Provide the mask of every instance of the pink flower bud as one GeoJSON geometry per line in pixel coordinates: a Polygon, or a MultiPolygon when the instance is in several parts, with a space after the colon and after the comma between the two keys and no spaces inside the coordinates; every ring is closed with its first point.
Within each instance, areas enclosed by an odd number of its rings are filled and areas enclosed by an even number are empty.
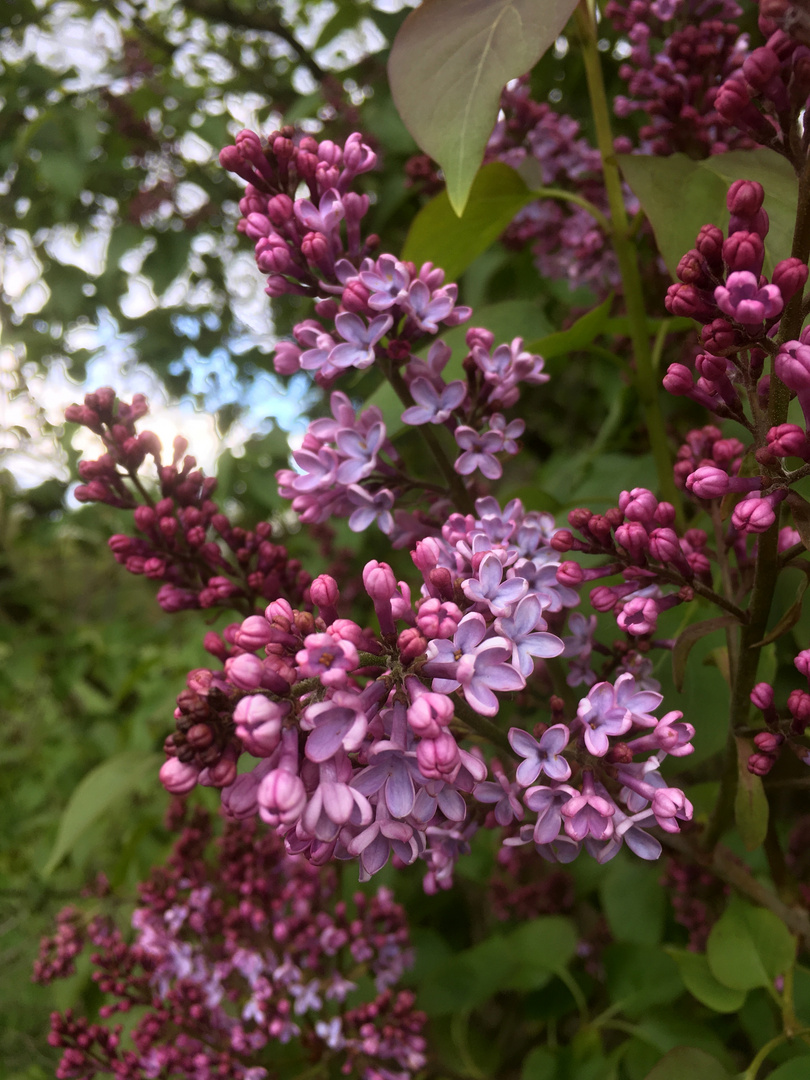
{"type": "Polygon", "coordinates": [[[577,563],[573,561],[564,561],[558,568],[555,575],[559,584],[574,588],[581,584],[583,580],[583,572],[581,566],[577,563]]]}
{"type": "Polygon", "coordinates": [[[406,663],[410,663],[425,652],[427,648],[427,640],[417,627],[409,627],[401,632],[397,640],[397,646],[402,661],[406,663]]]}
{"type": "Polygon", "coordinates": [[[434,739],[429,738],[421,740],[417,747],[417,763],[422,774],[430,779],[442,780],[452,783],[459,771],[461,762],[458,745],[452,735],[448,731],[444,731],[434,739]]]}
{"type": "Polygon", "coordinates": [[[242,623],[237,632],[235,644],[248,652],[255,652],[270,642],[273,637],[273,629],[267,619],[261,616],[249,616],[242,623]]]}
{"type": "Polygon", "coordinates": [[[750,699],[755,707],[763,711],[772,707],[774,699],[774,691],[772,686],[764,681],[755,685],[751,692],[750,699]]]}
{"type": "Polygon", "coordinates": [[[731,185],[727,194],[727,206],[730,213],[740,217],[754,217],[764,203],[764,188],[758,182],[747,180],[736,180],[731,185]]]}
{"type": "Polygon", "coordinates": [[[761,533],[767,531],[775,521],[775,513],[769,497],[760,498],[754,493],[743,500],[736,506],[732,516],[732,522],[735,527],[743,532],[761,533]]]}
{"type": "Polygon", "coordinates": [[[730,490],[729,476],[725,471],[711,466],[702,466],[689,475],[686,481],[686,488],[699,498],[708,499],[723,498],[730,490]]]}
{"type": "Polygon", "coordinates": [[[246,653],[239,656],[227,659],[225,663],[225,673],[228,681],[238,688],[244,690],[255,690],[261,685],[263,672],[262,662],[258,657],[251,654],[246,653]]]}
{"type": "Polygon", "coordinates": [[[802,650],[795,658],[794,665],[799,672],[809,679],[810,679],[810,650],[802,650]]]}
{"type": "Polygon", "coordinates": [[[771,279],[773,285],[778,287],[785,303],[796,293],[804,287],[808,277],[808,267],[798,258],[792,257],[781,261],[775,267],[771,279]]]}
{"type": "Polygon", "coordinates": [[[196,786],[199,773],[199,768],[190,763],[184,763],[174,757],[168,759],[162,766],[159,773],[159,779],[166,790],[172,794],[177,795],[187,794],[196,786]]]}
{"type": "Polygon", "coordinates": [[[283,768],[277,768],[268,773],[262,780],[257,793],[260,817],[270,825],[287,825],[294,824],[302,814],[307,802],[306,790],[299,777],[283,768]]]}
{"type": "Polygon", "coordinates": [[[754,753],[749,758],[747,764],[748,771],[757,776],[765,776],[771,771],[776,759],[769,755],[761,753],[754,753]]]}

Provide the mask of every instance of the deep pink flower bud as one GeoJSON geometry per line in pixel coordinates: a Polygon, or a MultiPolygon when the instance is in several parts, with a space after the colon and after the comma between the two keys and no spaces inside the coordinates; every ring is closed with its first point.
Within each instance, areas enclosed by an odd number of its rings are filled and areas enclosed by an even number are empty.
{"type": "Polygon", "coordinates": [[[708,353],[702,353],[697,356],[695,360],[696,369],[703,378],[715,382],[717,382],[727,377],[729,366],[729,361],[724,357],[718,357],[708,353]]]}
{"type": "Polygon", "coordinates": [[[420,692],[407,711],[407,721],[416,735],[428,739],[436,739],[451,721],[454,714],[454,709],[452,701],[448,696],[429,692],[420,692]]]}
{"type": "Polygon", "coordinates": [[[753,494],[738,503],[732,515],[732,523],[739,531],[758,533],[764,532],[774,524],[775,516],[771,498],[767,497],[760,498],[753,494]]]}
{"type": "Polygon", "coordinates": [[[799,672],[809,679],[810,679],[810,650],[802,650],[795,658],[794,665],[799,672]]]}
{"type": "Polygon", "coordinates": [[[750,271],[758,277],[761,273],[764,257],[764,244],[762,238],[755,232],[738,231],[730,235],[723,245],[723,258],[730,271],[750,271]]]}
{"type": "Polygon", "coordinates": [[[763,712],[772,707],[774,699],[774,689],[769,683],[762,682],[755,685],[750,694],[750,699],[755,706],[763,712]]]}
{"type": "Polygon", "coordinates": [[[633,559],[642,560],[650,543],[647,530],[640,521],[630,521],[618,527],[615,534],[617,543],[628,552],[633,559]]]}
{"type": "Polygon", "coordinates": [[[261,685],[263,670],[262,661],[257,657],[251,654],[246,653],[239,656],[227,659],[225,663],[225,672],[227,680],[238,688],[244,690],[255,690],[261,685]]]}
{"type": "Polygon", "coordinates": [[[781,261],[775,267],[771,278],[772,284],[778,287],[785,303],[797,292],[803,289],[808,277],[808,267],[798,258],[792,257],[781,261]]]}
{"type": "Polygon", "coordinates": [[[721,317],[713,320],[704,327],[701,333],[701,340],[705,348],[714,355],[722,355],[735,350],[738,346],[740,339],[738,331],[726,320],[721,317]]]}
{"type": "Polygon", "coordinates": [[[705,261],[698,251],[693,249],[685,253],[680,260],[676,270],[676,274],[680,282],[705,288],[709,287],[711,283],[711,278],[705,261]]]}
{"type": "Polygon", "coordinates": [[[668,312],[674,316],[694,318],[698,321],[707,322],[715,313],[716,309],[710,294],[692,285],[684,284],[675,284],[668,287],[665,302],[665,306],[668,312]]]}
{"type": "Polygon", "coordinates": [[[258,268],[265,274],[282,274],[290,270],[292,263],[292,257],[287,243],[280,237],[274,234],[273,236],[260,238],[255,245],[255,257],[258,268]]]}
{"type": "Polygon", "coordinates": [[[338,585],[334,578],[326,574],[322,574],[315,578],[310,587],[310,596],[312,601],[318,608],[321,616],[328,625],[338,619],[337,605],[340,595],[338,585]]]}
{"type": "Polygon", "coordinates": [[[722,268],[722,259],[723,231],[716,226],[709,223],[701,227],[697,237],[695,246],[700,255],[704,258],[712,270],[719,273],[722,268]]]}
{"type": "Polygon", "coordinates": [[[652,521],[659,502],[652,492],[643,488],[635,488],[630,491],[622,491],[619,496],[618,506],[628,521],[647,523],[652,521]]]}
{"type": "Polygon", "coordinates": [[[397,583],[391,567],[387,564],[372,560],[363,568],[363,584],[374,605],[378,620],[383,634],[395,634],[395,627],[392,612],[391,601],[397,593],[397,583]]]}
{"type": "Polygon", "coordinates": [[[748,218],[754,217],[763,205],[764,199],[764,187],[757,182],[749,180],[736,180],[731,185],[727,194],[727,206],[730,214],[741,217],[748,218]]]}
{"type": "Polygon", "coordinates": [[[417,627],[408,627],[399,634],[397,641],[397,645],[402,661],[408,663],[414,660],[425,652],[427,648],[427,640],[417,627]]]}
{"type": "Polygon", "coordinates": [[[204,635],[203,644],[204,649],[223,663],[230,656],[230,649],[223,640],[219,634],[214,631],[209,631],[204,635]]]}
{"type": "Polygon", "coordinates": [[[358,280],[348,282],[341,295],[341,302],[344,309],[357,314],[364,315],[369,313],[368,299],[372,293],[358,280]]]}
{"type": "Polygon", "coordinates": [[[294,824],[302,814],[307,802],[306,790],[299,777],[283,768],[278,768],[273,770],[264,777],[258,789],[257,796],[262,819],[270,825],[283,825],[294,824]]]}
{"type": "Polygon", "coordinates": [[[279,193],[267,201],[267,215],[271,222],[277,227],[281,227],[293,217],[293,201],[287,194],[279,193]]]}
{"type": "Polygon", "coordinates": [[[159,773],[159,779],[166,790],[175,795],[187,794],[196,786],[200,768],[190,763],[184,763],[174,757],[168,759],[162,766],[159,773]]]}
{"type": "Polygon", "coordinates": [[[772,49],[767,47],[761,47],[752,51],[743,62],[742,71],[747,82],[752,89],[757,92],[762,92],[773,78],[779,75],[781,67],[780,59],[772,49]]]}
{"type": "Polygon", "coordinates": [[[262,616],[249,616],[242,623],[236,635],[236,644],[248,652],[255,652],[272,640],[273,636],[273,629],[267,619],[262,616]]]}
{"type": "Polygon", "coordinates": [[[796,456],[806,460],[810,454],[810,443],[804,430],[795,424],[783,424],[770,429],[767,434],[768,445],[767,450],[774,459],[790,456],[796,456]]]}
{"type": "Polygon", "coordinates": [[[305,236],[301,244],[301,251],[309,263],[317,265],[329,259],[330,255],[330,246],[326,236],[319,232],[309,232],[305,236]]]}
{"type": "Polygon", "coordinates": [[[758,733],[754,738],[754,743],[763,753],[772,754],[776,753],[784,742],[784,735],[779,733],[763,731],[758,733]]]}
{"type": "Polygon", "coordinates": [[[731,490],[730,478],[724,470],[710,466],[702,466],[689,475],[686,481],[686,488],[699,498],[706,499],[722,498],[731,490]]]}
{"type": "Polygon", "coordinates": [[[556,573],[556,579],[561,584],[570,587],[575,588],[582,583],[584,577],[582,567],[577,563],[573,561],[565,561],[558,566],[556,573]]]}
{"type": "Polygon", "coordinates": [[[770,772],[777,760],[770,755],[759,753],[754,753],[749,758],[747,764],[748,771],[757,776],[765,776],[770,772]]]}
{"type": "Polygon", "coordinates": [[[613,610],[617,601],[617,595],[611,587],[604,586],[600,586],[593,589],[590,594],[590,602],[592,607],[596,610],[602,612],[607,612],[613,610]]]}
{"type": "Polygon", "coordinates": [[[674,506],[670,503],[661,501],[658,505],[654,514],[654,520],[658,525],[666,527],[672,525],[676,517],[676,512],[674,506]]]}
{"type": "Polygon", "coordinates": [[[690,395],[694,389],[694,383],[691,371],[685,365],[678,363],[671,363],[663,380],[663,386],[667,391],[675,396],[679,396],[690,395]]]}
{"type": "Polygon", "coordinates": [[[556,551],[563,553],[571,550],[574,545],[574,538],[572,533],[568,530],[563,529],[554,533],[550,541],[550,546],[556,551]]]}
{"type": "Polygon", "coordinates": [[[246,751],[255,757],[267,757],[274,751],[280,740],[282,718],[291,710],[287,702],[282,705],[271,701],[262,695],[251,695],[240,700],[234,711],[233,719],[236,726],[236,734],[242,742],[246,751]]]}
{"type": "Polygon", "coordinates": [[[460,770],[461,760],[457,743],[449,731],[442,731],[435,739],[423,738],[417,746],[417,763],[422,774],[430,779],[442,780],[451,784],[460,770]]]}
{"type": "Polygon", "coordinates": [[[798,689],[791,692],[788,697],[787,705],[796,722],[794,727],[800,734],[810,723],[810,694],[804,691],[798,689]]]}

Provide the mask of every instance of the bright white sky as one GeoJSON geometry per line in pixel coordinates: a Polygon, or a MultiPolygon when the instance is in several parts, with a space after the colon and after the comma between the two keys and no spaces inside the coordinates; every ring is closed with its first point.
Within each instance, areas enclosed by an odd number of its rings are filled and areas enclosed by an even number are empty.
{"type": "MultiPolygon", "coordinates": [[[[302,380],[287,390],[270,375],[260,375],[250,393],[244,418],[221,440],[210,415],[197,411],[192,400],[172,401],[151,371],[136,364],[131,343],[121,337],[112,318],[96,327],[88,325],[73,335],[74,345],[98,351],[81,386],[68,378],[64,364],[54,363],[46,374],[22,367],[24,386],[19,386],[19,366],[12,352],[0,342],[0,465],[9,468],[22,486],[33,486],[54,475],[67,480],[66,465],[46,426],[61,424],[65,407],[96,387],[112,384],[124,400],[137,392],[147,394],[152,407],[148,425],[169,449],[176,433],[183,432],[204,470],[212,472],[222,448],[236,449],[252,434],[266,428],[268,415],[275,415],[282,428],[296,434],[301,400],[306,391],[302,380]]],[[[19,63],[33,57],[59,74],[75,66],[79,77],[63,80],[64,90],[83,90],[106,82],[107,64],[119,54],[122,44],[118,24],[102,9],[89,20],[77,18],[74,4],[63,0],[49,5],[47,30],[29,28],[20,47],[6,43],[0,50],[0,62],[19,63]]],[[[0,282],[19,314],[35,314],[48,299],[29,233],[11,228],[0,246],[0,282]]],[[[249,253],[235,251],[228,263],[227,280],[232,309],[245,327],[244,347],[273,341],[273,328],[262,279],[249,253]]],[[[103,266],[112,222],[100,215],[93,229],[79,237],[63,226],[51,230],[45,248],[52,259],[96,272],[103,266]]],[[[148,278],[138,272],[147,249],[129,257],[123,267],[129,274],[129,289],[121,308],[132,319],[158,305],[171,308],[182,298],[191,299],[203,314],[207,306],[204,292],[191,296],[189,283],[179,279],[159,302],[148,278]]],[[[221,58],[210,51],[203,36],[176,34],[181,47],[173,60],[180,74],[190,82],[216,82],[229,77],[221,58]]],[[[341,70],[363,54],[379,51],[386,43],[371,19],[362,20],[356,33],[343,33],[315,58],[322,67],[341,70]]],[[[208,407],[233,399],[233,367],[224,355],[195,365],[192,390],[206,393],[208,407]]],[[[300,27],[297,33],[303,44],[310,45],[337,7],[329,0],[308,7],[309,21],[300,22],[300,0],[281,0],[285,17],[300,27]]],[[[257,95],[247,94],[211,104],[231,114],[233,134],[244,127],[257,128],[256,111],[267,104],[257,95]]],[[[181,141],[181,153],[191,163],[205,163],[217,152],[205,140],[191,133],[181,141]]],[[[390,12],[418,4],[418,0],[373,0],[373,7],[390,12]]],[[[180,196],[191,211],[202,193],[194,183],[181,184],[180,196]]],[[[94,456],[99,450],[98,440],[84,431],[75,438],[78,447],[94,456]]],[[[192,245],[198,258],[214,240],[202,233],[192,245]]],[[[311,90],[308,73],[301,69],[297,77],[302,94],[311,90]]],[[[171,0],[149,0],[152,7],[171,10],[171,0]]],[[[112,85],[113,92],[124,93],[128,87],[112,85]]],[[[38,7],[48,7],[48,0],[39,0],[38,7]]],[[[280,56],[288,47],[279,42],[280,56]]]]}

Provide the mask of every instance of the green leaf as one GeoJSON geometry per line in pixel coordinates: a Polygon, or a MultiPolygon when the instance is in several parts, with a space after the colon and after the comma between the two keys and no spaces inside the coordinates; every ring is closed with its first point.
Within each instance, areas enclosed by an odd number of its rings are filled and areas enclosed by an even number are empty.
{"type": "MultiPolygon", "coordinates": [[[[425,984],[420,989],[420,1007],[431,1017],[466,1012],[483,1003],[501,988],[513,969],[514,963],[510,950],[505,947],[503,938],[496,936],[457,954],[436,967],[425,984]]],[[[552,977],[548,973],[546,980],[552,977]]]]}
{"type": "Polygon", "coordinates": [[[810,582],[810,576],[805,576],[800,582],[796,594],[796,600],[785,612],[770,632],[760,641],[751,645],[750,648],[762,647],[770,644],[792,629],[798,622],[801,616],[803,607],[803,596],[810,582]]]}
{"type": "Polygon", "coordinates": [[[722,984],[713,976],[705,955],[669,947],[667,951],[677,965],[682,979],[688,991],[701,1003],[719,1013],[737,1012],[743,1006],[746,996],[746,990],[730,988],[722,984]]]}
{"type": "Polygon", "coordinates": [[[455,212],[461,215],[496,119],[502,88],[509,80],[530,70],[557,38],[575,7],[573,0],[439,0],[426,0],[404,20],[394,41],[388,63],[388,76],[394,102],[403,122],[421,148],[441,165],[446,177],[449,200],[455,212]]]}
{"type": "Polygon", "coordinates": [[[447,280],[454,280],[497,239],[522,207],[536,198],[515,170],[499,162],[485,165],[476,175],[463,213],[459,218],[452,208],[446,191],[442,192],[422,208],[414,219],[404,245],[402,258],[414,262],[418,267],[427,260],[444,269],[447,280]]]}
{"type": "Polygon", "coordinates": [[[689,654],[695,643],[703,637],[717,630],[736,625],[738,620],[732,615],[723,615],[689,625],[679,634],[672,651],[673,680],[678,691],[682,691],[684,683],[685,670],[689,654]]]}
{"type": "Polygon", "coordinates": [[[606,982],[610,1001],[629,1017],[647,1016],[654,1005],[668,1005],[683,994],[683,984],[676,965],[670,956],[660,947],[648,945],[642,948],[635,944],[615,944],[608,945],[603,954],[606,974],[606,982]]]}
{"type": "Polygon", "coordinates": [[[54,846],[42,873],[42,877],[48,877],[89,827],[102,816],[108,814],[115,805],[131,794],[148,778],[157,772],[163,760],[162,755],[151,752],[127,751],[116,755],[102,763],[85,776],[73,792],[61,817],[54,846]]]}
{"type": "Polygon", "coordinates": [[[810,1073],[810,1055],[802,1055],[804,1056],[792,1059],[778,1066],[773,1072],[769,1074],[769,1080],[806,1080],[810,1073]]]}
{"type": "Polygon", "coordinates": [[[526,347],[529,352],[539,353],[546,359],[559,355],[580,350],[593,342],[606,329],[613,300],[612,294],[600,305],[580,318],[567,330],[555,332],[533,342],[526,347]]]}
{"type": "Polygon", "coordinates": [[[717,1080],[730,1080],[729,1075],[721,1063],[714,1057],[702,1050],[691,1047],[677,1047],[665,1055],[646,1076],[645,1080],[717,1080]]]}
{"type": "Polygon", "coordinates": [[[707,944],[707,958],[713,976],[722,984],[733,989],[746,990],[768,985],[779,975],[784,973],[794,961],[796,945],[790,933],[778,916],[766,909],[754,907],[733,897],[726,911],[710,932],[707,944]]]}
{"type": "Polygon", "coordinates": [[[521,1080],[554,1080],[556,1074],[557,1058],[547,1047],[539,1046],[530,1051],[523,1062],[521,1072],[521,1080]]]}
{"type": "Polygon", "coordinates": [[[504,989],[531,990],[544,986],[554,971],[568,964],[575,954],[578,938],[574,926],[568,919],[557,916],[546,916],[527,922],[508,936],[506,944],[514,965],[512,970],[502,984],[504,989]]]}
{"type": "Polygon", "coordinates": [[[768,827],[769,807],[761,778],[748,770],[747,765],[748,759],[755,750],[751,740],[736,736],[738,763],[738,779],[735,800],[735,819],[737,827],[746,849],[750,851],[755,850],[764,842],[768,827]]]}
{"type": "Polygon", "coordinates": [[[661,939],[665,915],[666,897],[660,886],[660,870],[655,866],[620,856],[608,865],[599,890],[603,911],[615,941],[649,945],[657,944],[661,939]]]}
{"type": "Polygon", "coordinates": [[[780,154],[764,148],[716,155],[701,161],[695,161],[682,154],[674,154],[665,158],[640,155],[619,155],[618,160],[626,181],[639,199],[653,228],[659,249],[673,277],[679,260],[693,245],[700,227],[710,222],[726,230],[729,220],[725,194],[735,179],[750,179],[760,182],[765,190],[765,207],[770,217],[770,229],[765,241],[765,273],[770,273],[776,262],[790,255],[798,194],[797,179],[791,166],[780,154]]]}

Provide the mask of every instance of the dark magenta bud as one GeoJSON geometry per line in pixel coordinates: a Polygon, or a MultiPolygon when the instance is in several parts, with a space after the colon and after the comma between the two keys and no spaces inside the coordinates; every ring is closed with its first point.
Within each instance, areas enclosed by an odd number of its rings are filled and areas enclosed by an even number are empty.
{"type": "Polygon", "coordinates": [[[758,233],[754,232],[737,231],[731,234],[723,245],[723,258],[730,271],[750,271],[758,277],[761,273],[764,257],[764,244],[758,233]]]}
{"type": "Polygon", "coordinates": [[[727,194],[727,206],[730,214],[744,218],[754,218],[763,205],[764,199],[764,188],[757,182],[749,180],[737,180],[732,183],[727,194]]]}
{"type": "Polygon", "coordinates": [[[804,287],[808,277],[808,267],[798,258],[792,257],[779,262],[774,269],[771,280],[779,289],[786,303],[793,295],[804,287]]]}
{"type": "Polygon", "coordinates": [[[779,74],[781,65],[779,58],[773,50],[767,47],[761,47],[756,49],[747,56],[742,67],[743,74],[750,87],[754,90],[759,92],[763,91],[771,80],[779,74]]]}

